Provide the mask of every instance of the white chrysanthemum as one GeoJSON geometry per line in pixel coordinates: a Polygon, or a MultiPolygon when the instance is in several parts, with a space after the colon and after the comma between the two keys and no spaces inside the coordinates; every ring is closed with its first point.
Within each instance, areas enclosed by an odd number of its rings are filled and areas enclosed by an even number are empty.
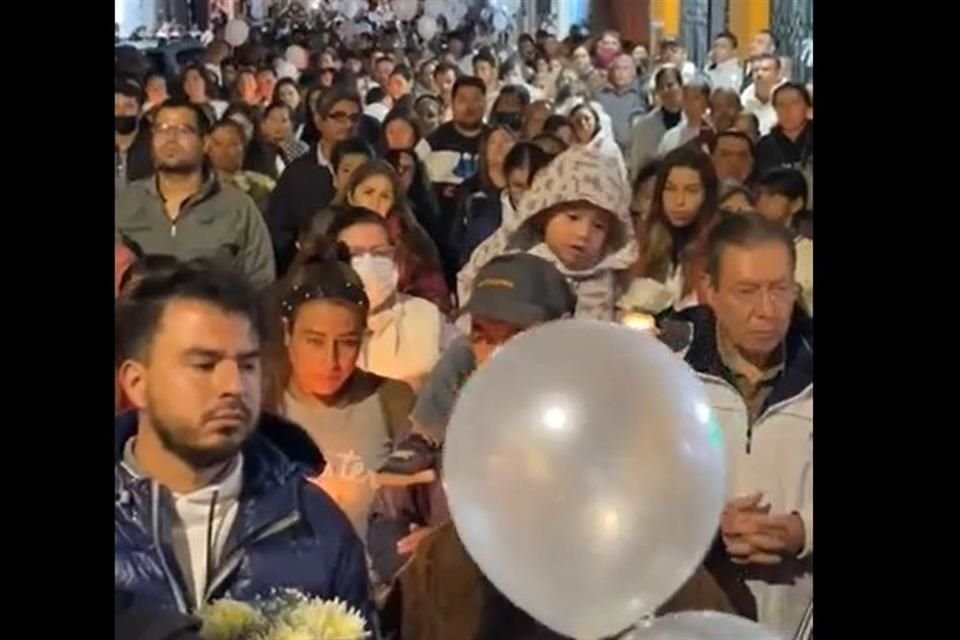
{"type": "Polygon", "coordinates": [[[203,608],[199,613],[203,623],[200,635],[203,640],[235,640],[249,634],[253,634],[267,626],[267,622],[260,612],[254,607],[248,604],[233,600],[223,599],[212,603],[203,608]]]}
{"type": "Polygon", "coordinates": [[[281,623],[274,626],[270,631],[261,637],[261,640],[317,640],[311,634],[309,630],[303,629],[296,629],[285,623],[281,623]]]}
{"type": "Polygon", "coordinates": [[[286,617],[287,622],[294,628],[309,631],[311,638],[319,640],[361,640],[366,636],[365,629],[366,623],[357,610],[350,607],[345,603],[336,599],[332,601],[312,600],[299,604],[290,611],[286,617]]]}

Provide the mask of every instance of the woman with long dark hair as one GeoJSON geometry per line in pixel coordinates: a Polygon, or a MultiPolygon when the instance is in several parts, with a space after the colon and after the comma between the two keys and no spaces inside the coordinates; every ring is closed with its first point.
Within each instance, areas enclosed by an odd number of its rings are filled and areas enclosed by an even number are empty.
{"type": "Polygon", "coordinates": [[[396,171],[407,196],[407,201],[412,214],[439,248],[442,241],[439,204],[432,188],[424,164],[413,149],[393,149],[386,152],[385,159],[396,171]]]}
{"type": "Polygon", "coordinates": [[[679,309],[697,302],[689,297],[694,290],[698,263],[702,261],[703,245],[706,235],[718,216],[719,183],[710,157],[698,149],[690,147],[681,147],[667,154],[663,159],[657,174],[649,217],[638,235],[640,250],[639,258],[632,271],[634,276],[652,280],[666,288],[673,306],[679,309]]]}

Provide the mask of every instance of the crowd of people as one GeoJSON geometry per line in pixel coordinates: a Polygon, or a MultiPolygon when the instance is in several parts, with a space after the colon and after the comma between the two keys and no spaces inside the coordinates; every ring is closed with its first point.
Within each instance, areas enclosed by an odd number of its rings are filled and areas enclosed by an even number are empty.
{"type": "Polygon", "coordinates": [[[346,42],[326,29],[277,39],[260,33],[238,48],[217,37],[176,79],[141,68],[117,70],[115,90],[115,215],[117,418],[115,428],[117,617],[169,628],[169,638],[192,638],[190,615],[217,598],[249,599],[281,586],[347,602],[362,611],[376,637],[412,640],[559,638],[509,602],[483,575],[460,542],[440,482],[444,433],[460,388],[497,348],[530,327],[571,316],[628,324],[640,317],[703,378],[728,442],[729,500],[705,563],[661,610],[710,609],[746,615],[791,638],[812,601],[813,507],[812,501],[813,133],[812,86],[791,81],[769,30],[752,35],[743,61],[736,34],[717,34],[706,67],[698,70],[677,41],[665,39],[652,51],[611,31],[562,39],[546,30],[519,36],[515,46],[483,41],[466,27],[418,47],[364,33],[346,42]]]}

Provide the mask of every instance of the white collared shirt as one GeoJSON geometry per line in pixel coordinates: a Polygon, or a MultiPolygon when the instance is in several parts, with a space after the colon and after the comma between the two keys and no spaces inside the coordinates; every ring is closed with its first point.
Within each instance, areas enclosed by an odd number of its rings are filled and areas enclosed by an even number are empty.
{"type": "Polygon", "coordinates": [[[761,136],[767,135],[773,127],[777,124],[778,120],[772,99],[773,92],[779,84],[775,86],[771,93],[771,99],[765,103],[759,100],[756,96],[755,84],[752,84],[745,89],[741,95],[741,101],[744,112],[751,113],[757,117],[759,124],[759,132],[761,136]]]}

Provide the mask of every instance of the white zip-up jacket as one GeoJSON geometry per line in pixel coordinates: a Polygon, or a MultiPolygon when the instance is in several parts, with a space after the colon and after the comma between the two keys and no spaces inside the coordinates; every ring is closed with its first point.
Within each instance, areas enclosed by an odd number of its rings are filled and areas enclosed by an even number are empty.
{"type": "Polygon", "coordinates": [[[804,548],[797,557],[785,559],[777,566],[747,566],[745,572],[747,583],[757,600],[759,622],[776,630],[785,638],[793,637],[812,598],[813,588],[813,414],[812,341],[795,330],[788,334],[786,366],[768,399],[761,414],[751,427],[745,402],[735,386],[726,379],[727,373],[717,353],[712,316],[692,309],[695,319],[695,338],[685,357],[705,384],[714,414],[723,431],[727,455],[728,498],[732,499],[761,491],[773,514],[798,513],[803,520],[806,539],[804,548]]]}

